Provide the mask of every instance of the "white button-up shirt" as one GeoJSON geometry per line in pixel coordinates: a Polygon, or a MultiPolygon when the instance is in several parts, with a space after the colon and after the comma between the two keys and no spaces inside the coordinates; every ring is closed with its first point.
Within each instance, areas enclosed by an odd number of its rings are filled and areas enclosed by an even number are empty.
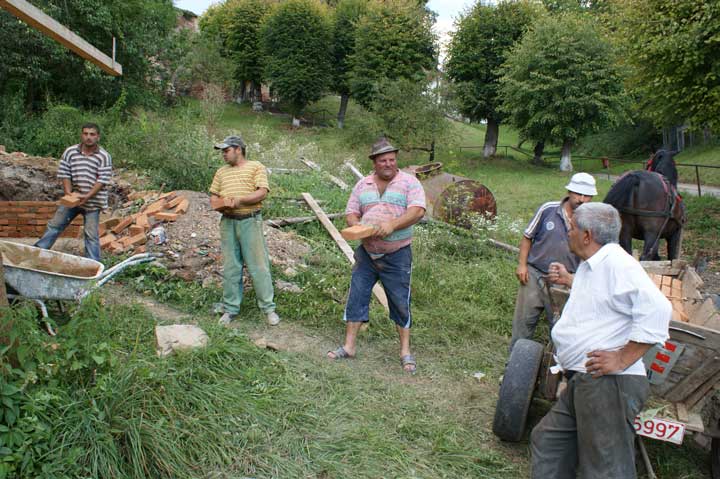
{"type": "MultiPolygon", "coordinates": [[[[596,350],[619,350],[630,341],[651,344],[664,343],[668,336],[668,328],[672,313],[672,305],[656,286],[639,263],[617,244],[606,244],[588,259],[580,264],[574,277],[570,295],[560,318],[553,328],[551,334],[556,350],[556,361],[565,370],[586,372],[585,364],[588,360],[587,353],[596,350]]],[[[642,359],[617,374],[646,375],[642,359]]]]}

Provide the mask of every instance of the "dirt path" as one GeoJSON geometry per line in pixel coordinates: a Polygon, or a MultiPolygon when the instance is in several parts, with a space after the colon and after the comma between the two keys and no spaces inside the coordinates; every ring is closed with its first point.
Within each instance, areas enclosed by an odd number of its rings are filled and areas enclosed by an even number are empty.
{"type": "MultiPolygon", "coordinates": [[[[403,374],[397,355],[395,339],[369,341],[362,333],[358,341],[358,354],[356,359],[334,363],[325,358],[326,352],[336,348],[343,335],[342,323],[338,322],[337,329],[322,334],[303,326],[289,317],[285,317],[277,327],[270,327],[263,322],[238,320],[230,326],[247,335],[258,347],[265,348],[285,354],[292,360],[306,362],[313,368],[335,367],[346,375],[367,383],[378,383],[393,386],[398,384],[411,388],[415,397],[433,409],[445,411],[462,422],[476,424],[479,434],[487,437],[487,446],[503,454],[522,469],[527,468],[527,452],[524,443],[514,444],[504,443],[496,439],[491,431],[497,393],[499,388],[497,378],[490,375],[480,380],[473,377],[473,371],[457,371],[452,361],[458,357],[472,357],[478,353],[471,345],[460,346],[449,355],[444,351],[417,351],[419,373],[415,375],[403,374]]],[[[143,306],[161,323],[196,323],[198,318],[125,287],[115,285],[105,290],[107,300],[113,302],[127,302],[129,298],[143,306]]]]}

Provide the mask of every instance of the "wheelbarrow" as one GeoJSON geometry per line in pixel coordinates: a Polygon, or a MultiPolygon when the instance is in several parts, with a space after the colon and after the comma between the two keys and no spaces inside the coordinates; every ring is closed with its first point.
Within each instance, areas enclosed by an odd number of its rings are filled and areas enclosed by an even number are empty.
{"type": "Polygon", "coordinates": [[[8,241],[0,241],[0,251],[3,261],[5,282],[8,287],[8,298],[13,299],[26,298],[36,303],[40,308],[45,328],[50,335],[56,335],[50,323],[46,300],[56,300],[62,306],[61,301],[74,301],[78,304],[92,292],[106,283],[114,276],[130,266],[153,261],[162,254],[145,253],[135,255],[106,270],[103,264],[94,260],[73,255],[8,241]]]}

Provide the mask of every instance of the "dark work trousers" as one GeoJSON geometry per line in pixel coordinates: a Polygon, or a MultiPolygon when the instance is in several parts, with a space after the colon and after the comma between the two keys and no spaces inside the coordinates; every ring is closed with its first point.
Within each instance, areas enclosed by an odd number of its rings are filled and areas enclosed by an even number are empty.
{"type": "Polygon", "coordinates": [[[532,479],[636,479],[634,446],[635,432],[633,424],[635,416],[640,412],[649,392],[649,382],[645,376],[633,375],[607,375],[594,380],[590,374],[576,373],[570,380],[566,389],[548,413],[533,430],[531,435],[532,479]]]}
{"type": "Polygon", "coordinates": [[[544,311],[551,328],[552,326],[553,314],[550,299],[544,278],[543,277],[544,273],[529,264],[528,267],[529,279],[527,285],[520,284],[518,292],[512,326],[512,336],[509,348],[510,353],[516,341],[520,339],[532,339],[541,315],[544,311]]]}

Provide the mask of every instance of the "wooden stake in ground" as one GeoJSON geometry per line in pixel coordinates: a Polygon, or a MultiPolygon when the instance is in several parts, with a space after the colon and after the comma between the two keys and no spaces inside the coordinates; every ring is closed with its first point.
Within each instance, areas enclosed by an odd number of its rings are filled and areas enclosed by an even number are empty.
{"type": "Polygon", "coordinates": [[[8,302],[5,284],[3,263],[2,254],[0,254],[0,307],[8,306],[8,302]]]}
{"type": "MultiPolygon", "coordinates": [[[[314,199],[309,193],[302,193],[302,196],[331,236],[337,245],[349,260],[351,264],[354,264],[354,253],[351,247],[342,237],[340,233],[314,199]]],[[[380,285],[376,283],[373,288],[373,293],[380,303],[382,304],[386,311],[389,311],[388,301],[384,290],[380,285]]]]}

